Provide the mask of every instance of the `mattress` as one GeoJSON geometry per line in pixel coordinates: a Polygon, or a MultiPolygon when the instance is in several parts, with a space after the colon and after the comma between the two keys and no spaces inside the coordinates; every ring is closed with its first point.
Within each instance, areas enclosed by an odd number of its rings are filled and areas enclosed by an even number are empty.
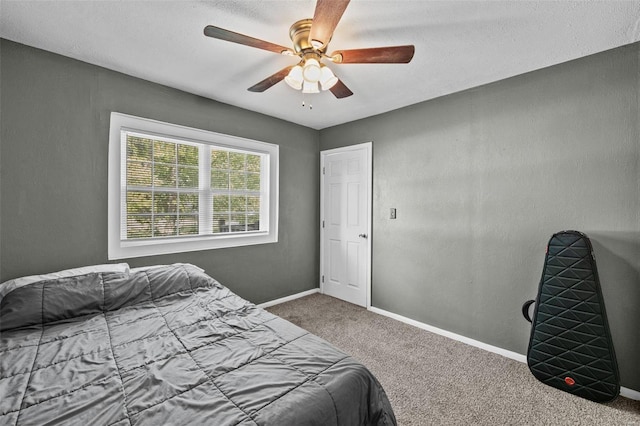
{"type": "Polygon", "coordinates": [[[13,286],[0,303],[0,424],[21,425],[44,424],[148,425],[192,424],[223,425],[395,425],[396,421],[389,401],[379,382],[362,364],[318,337],[244,300],[193,265],[180,264],[137,271],[92,272],[82,275],[55,277],[13,286]]]}

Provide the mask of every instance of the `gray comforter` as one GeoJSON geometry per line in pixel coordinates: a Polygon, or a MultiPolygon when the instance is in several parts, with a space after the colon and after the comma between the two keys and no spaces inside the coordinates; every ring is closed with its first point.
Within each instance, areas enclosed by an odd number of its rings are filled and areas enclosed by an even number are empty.
{"type": "Polygon", "coordinates": [[[318,337],[242,299],[192,265],[173,265],[130,273],[97,273],[33,283],[13,290],[2,299],[0,306],[0,424],[163,425],[199,424],[216,425],[394,425],[395,418],[386,395],[378,382],[366,368],[318,337]]]}

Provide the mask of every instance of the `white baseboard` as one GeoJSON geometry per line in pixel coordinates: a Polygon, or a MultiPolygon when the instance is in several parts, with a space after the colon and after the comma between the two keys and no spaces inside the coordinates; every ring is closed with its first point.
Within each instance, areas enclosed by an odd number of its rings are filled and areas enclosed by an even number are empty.
{"type": "Polygon", "coordinates": [[[640,392],[635,390],[623,387],[621,387],[620,390],[620,395],[627,398],[635,400],[640,400],[640,392]]]}
{"type": "Polygon", "coordinates": [[[261,308],[265,308],[269,307],[290,301],[303,297],[313,294],[317,293],[321,290],[319,288],[315,288],[307,291],[302,292],[281,298],[256,305],[261,308]]]}
{"type": "Polygon", "coordinates": [[[399,315],[394,313],[371,306],[369,310],[375,313],[392,318],[397,320],[433,333],[441,335],[485,350],[496,353],[515,360],[526,363],[526,356],[518,353],[494,346],[454,333],[399,315]]]}
{"type": "MultiPolygon", "coordinates": [[[[433,333],[437,334],[489,351],[526,364],[526,355],[511,351],[482,342],[454,333],[405,317],[382,309],[371,306],[367,310],[385,316],[433,333]]],[[[640,400],[640,392],[629,388],[620,387],[620,395],[627,398],[635,400],[640,400]]]]}

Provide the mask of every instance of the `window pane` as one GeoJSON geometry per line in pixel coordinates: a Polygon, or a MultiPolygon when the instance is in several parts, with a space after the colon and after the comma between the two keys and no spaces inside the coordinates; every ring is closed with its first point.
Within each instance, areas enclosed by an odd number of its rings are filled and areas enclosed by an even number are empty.
{"type": "Polygon", "coordinates": [[[175,166],[160,164],[155,164],[154,171],[154,186],[161,187],[169,187],[176,188],[176,168],[175,166]]]}
{"type": "Polygon", "coordinates": [[[259,229],[260,197],[256,196],[241,195],[245,191],[257,192],[261,190],[260,174],[262,157],[260,155],[220,150],[213,150],[211,158],[211,189],[217,192],[229,190],[230,194],[215,194],[213,202],[214,220],[214,233],[225,232],[242,232],[259,229]],[[251,223],[248,222],[247,212],[251,212],[251,223]]]}
{"type": "Polygon", "coordinates": [[[154,213],[177,213],[177,193],[166,193],[156,192],[154,195],[153,205],[154,209],[154,213]]]}
{"type": "Polygon", "coordinates": [[[229,210],[229,196],[227,195],[215,195],[213,198],[213,211],[217,213],[221,213],[230,211],[229,210]]]}
{"type": "Polygon", "coordinates": [[[160,215],[154,217],[153,230],[154,228],[154,236],[157,237],[168,236],[172,236],[177,235],[177,217],[174,215],[160,215]]]}
{"type": "Polygon", "coordinates": [[[148,216],[127,216],[127,238],[148,238],[152,236],[151,227],[151,218],[148,216]]]}
{"type": "Polygon", "coordinates": [[[176,163],[176,144],[168,142],[160,141],[154,141],[154,161],[156,162],[174,164],[176,163]]]}
{"type": "Polygon", "coordinates": [[[198,188],[199,182],[199,171],[197,167],[188,167],[178,166],[178,181],[179,187],[184,188],[198,188]]]}
{"type": "Polygon", "coordinates": [[[211,180],[211,185],[213,189],[229,189],[229,172],[225,171],[217,170],[212,170],[211,175],[212,175],[211,180]]]}
{"type": "Polygon", "coordinates": [[[231,196],[231,211],[237,213],[242,213],[246,212],[246,208],[247,198],[246,196],[231,196]]]}
{"type": "MultiPolygon", "coordinates": [[[[162,188],[183,188],[196,190],[200,188],[199,175],[199,162],[200,150],[197,146],[134,136],[127,136],[127,185],[134,187],[149,187],[149,191],[137,191],[131,190],[127,192],[128,238],[142,238],[156,236],[191,235],[199,233],[199,192],[169,192],[158,190],[162,188]]],[[[213,195],[214,233],[229,232],[241,232],[259,229],[260,196],[252,195],[240,195],[248,191],[259,192],[261,188],[261,155],[211,148],[211,174],[210,189],[219,193],[213,195]]]]}
{"type": "Polygon", "coordinates": [[[256,173],[248,173],[247,176],[247,189],[253,191],[259,191],[260,189],[260,174],[256,173]]]}
{"type": "Polygon", "coordinates": [[[248,196],[247,199],[247,211],[250,212],[255,212],[259,213],[260,211],[260,197],[254,196],[248,196]]]}
{"type": "Polygon", "coordinates": [[[152,192],[142,192],[128,191],[126,197],[127,195],[127,214],[150,214],[152,210],[152,192]]]}
{"type": "Polygon", "coordinates": [[[178,221],[178,230],[180,235],[196,235],[199,233],[198,228],[199,224],[198,220],[198,216],[196,215],[183,216],[181,215],[178,221]]]}
{"type": "Polygon", "coordinates": [[[230,173],[230,188],[233,190],[242,190],[246,189],[246,174],[243,172],[239,172],[233,171],[231,172],[230,173]]]}
{"type": "Polygon", "coordinates": [[[211,155],[211,169],[229,169],[229,152],[227,151],[212,150],[211,155]]]}
{"type": "Polygon", "coordinates": [[[134,161],[127,161],[127,186],[151,186],[152,163],[148,162],[134,161]]]}
{"type": "Polygon", "coordinates": [[[260,226],[259,215],[255,214],[249,214],[247,217],[247,230],[260,230],[260,226]]]}
{"type": "Polygon", "coordinates": [[[229,152],[229,157],[230,169],[235,170],[245,170],[245,162],[246,154],[233,152],[229,152]]]}
{"type": "Polygon", "coordinates": [[[152,161],[152,141],[149,139],[145,139],[137,137],[131,136],[127,136],[127,159],[134,160],[152,161]]]}
{"type": "Polygon", "coordinates": [[[242,214],[231,215],[231,232],[242,232],[246,231],[246,215],[242,214]]]}
{"type": "Polygon", "coordinates": [[[260,172],[260,164],[261,166],[260,156],[258,155],[247,154],[246,159],[247,167],[246,165],[246,170],[252,172],[260,172]]]}
{"type": "Polygon", "coordinates": [[[229,223],[229,217],[228,213],[215,213],[213,217],[214,221],[213,222],[213,233],[219,233],[230,232],[229,223]]]}
{"type": "Polygon", "coordinates": [[[195,146],[179,144],[178,147],[178,164],[183,165],[199,166],[199,152],[198,147],[195,146]]]}
{"type": "Polygon", "coordinates": [[[179,195],[179,213],[198,213],[199,209],[199,198],[198,194],[190,193],[183,193],[179,195]]]}

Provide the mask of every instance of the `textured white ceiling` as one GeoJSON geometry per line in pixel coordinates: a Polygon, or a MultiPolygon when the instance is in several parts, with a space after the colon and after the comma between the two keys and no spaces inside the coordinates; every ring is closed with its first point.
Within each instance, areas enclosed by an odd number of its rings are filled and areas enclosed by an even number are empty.
{"type": "Polygon", "coordinates": [[[336,74],[355,94],[339,101],[329,92],[305,96],[314,109],[301,107],[303,96],[282,82],[263,93],[247,92],[247,88],[286,66],[295,63],[296,59],[203,36],[203,28],[210,24],[285,46],[291,46],[288,31],[293,21],[314,16],[315,0],[281,1],[90,1],[24,1],[0,0],[0,37],[57,53],[236,106],[266,114],[316,129],[320,129],[380,113],[570,60],[640,40],[640,1],[466,1],[352,0],[340,22],[328,50],[414,44],[417,50],[411,64],[329,64],[336,74]]]}

